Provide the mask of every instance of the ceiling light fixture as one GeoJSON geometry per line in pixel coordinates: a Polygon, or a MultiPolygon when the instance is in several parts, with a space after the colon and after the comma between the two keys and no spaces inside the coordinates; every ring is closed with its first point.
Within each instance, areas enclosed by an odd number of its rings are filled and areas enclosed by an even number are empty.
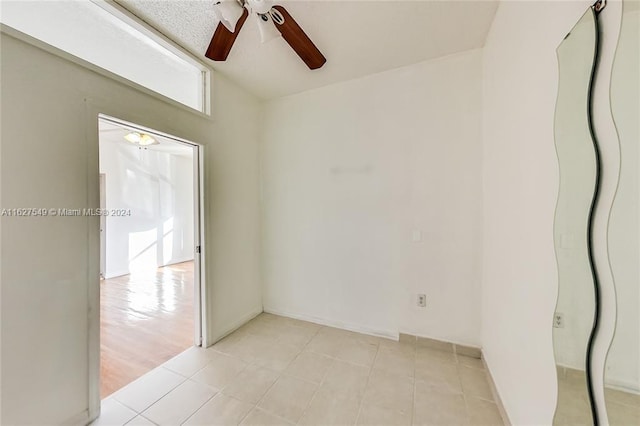
{"type": "Polygon", "coordinates": [[[135,144],[139,143],[141,135],[137,132],[131,132],[124,136],[124,140],[125,139],[130,142],[135,144]]]}
{"type": "Polygon", "coordinates": [[[124,136],[124,139],[133,144],[136,144],[142,146],[147,146],[157,144],[159,144],[159,142],[149,135],[145,133],[135,132],[130,132],[124,136]]]}

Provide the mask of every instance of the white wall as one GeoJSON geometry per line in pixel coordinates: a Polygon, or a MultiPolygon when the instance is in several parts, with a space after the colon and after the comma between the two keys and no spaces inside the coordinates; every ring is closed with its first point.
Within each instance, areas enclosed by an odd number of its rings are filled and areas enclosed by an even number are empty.
{"type": "Polygon", "coordinates": [[[205,227],[207,270],[206,281],[211,283],[207,296],[210,322],[209,343],[213,343],[262,312],[262,291],[260,237],[259,127],[262,111],[257,98],[241,89],[217,73],[214,83],[213,112],[216,125],[211,129],[213,142],[206,146],[204,180],[206,222],[205,227]]]}
{"type": "MultiPolygon", "coordinates": [[[[261,291],[259,275],[258,139],[259,102],[221,76],[214,76],[213,121],[172,103],[168,103],[25,43],[3,33],[1,37],[2,128],[1,191],[3,208],[38,207],[99,208],[98,153],[98,112],[104,113],[203,144],[205,151],[205,255],[210,341],[216,339],[247,318],[261,311],[261,291]]],[[[99,325],[98,314],[99,223],[97,218],[29,218],[2,217],[1,322],[2,344],[1,352],[2,424],[58,424],[71,420],[80,423],[87,420],[87,410],[100,400],[95,382],[88,396],[90,372],[97,372],[96,340],[99,325]],[[87,352],[89,338],[94,349],[87,352]]]]}
{"type": "Polygon", "coordinates": [[[383,335],[397,336],[397,331],[479,346],[480,315],[481,139],[481,51],[475,50],[346,82],[265,103],[262,156],[263,198],[264,306],[265,310],[383,335]],[[416,307],[417,293],[427,294],[427,308],[416,307]],[[412,241],[416,230],[421,241],[412,241]]]}
{"type": "MultiPolygon", "coordinates": [[[[106,216],[105,236],[106,240],[106,259],[105,277],[109,278],[177,263],[192,260],[194,255],[194,187],[193,152],[189,149],[187,155],[155,150],[153,146],[143,150],[125,141],[112,140],[109,133],[100,133],[100,173],[105,173],[106,209],[111,210],[130,210],[131,216],[106,216]]],[[[171,142],[162,141],[163,146],[171,142]]],[[[116,138],[122,138],[119,131],[116,138]]]]}
{"type": "Polygon", "coordinates": [[[554,150],[553,124],[558,77],[555,49],[592,2],[587,1],[540,2],[514,1],[500,4],[484,49],[483,108],[483,213],[484,219],[483,232],[482,343],[486,360],[512,423],[522,425],[551,424],[555,408],[557,386],[552,343],[552,317],[558,290],[556,263],[554,257],[553,224],[558,184],[557,162],[554,150]]]}

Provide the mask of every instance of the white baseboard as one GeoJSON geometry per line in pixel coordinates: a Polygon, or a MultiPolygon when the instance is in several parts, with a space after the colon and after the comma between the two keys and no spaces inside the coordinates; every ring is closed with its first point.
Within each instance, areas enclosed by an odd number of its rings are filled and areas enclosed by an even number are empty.
{"type": "Polygon", "coordinates": [[[504,426],[512,426],[512,422],[510,420],[499,393],[498,389],[492,376],[491,371],[487,363],[484,355],[484,351],[482,351],[482,361],[489,383],[494,401],[503,420],[504,426]]]}
{"type": "Polygon", "coordinates": [[[622,380],[614,378],[609,378],[605,376],[605,388],[616,390],[633,394],[640,395],[640,388],[637,383],[638,382],[634,383],[630,381],[622,380]]]}
{"type": "Polygon", "coordinates": [[[256,309],[242,316],[242,317],[228,325],[222,328],[223,331],[214,335],[210,342],[210,346],[214,344],[235,331],[242,326],[263,312],[262,308],[256,309]]]}
{"type": "Polygon", "coordinates": [[[356,332],[369,335],[391,339],[397,341],[399,338],[399,333],[396,331],[377,329],[371,328],[357,324],[342,321],[334,320],[303,314],[295,313],[278,309],[271,308],[264,306],[264,312],[272,314],[291,318],[314,323],[317,324],[356,332]]]}
{"type": "Polygon", "coordinates": [[[438,336],[429,335],[418,333],[411,331],[407,331],[405,328],[399,331],[401,334],[405,334],[418,337],[423,338],[440,341],[442,342],[451,343],[456,345],[463,346],[480,349],[480,347],[478,344],[445,338],[438,336]]]}

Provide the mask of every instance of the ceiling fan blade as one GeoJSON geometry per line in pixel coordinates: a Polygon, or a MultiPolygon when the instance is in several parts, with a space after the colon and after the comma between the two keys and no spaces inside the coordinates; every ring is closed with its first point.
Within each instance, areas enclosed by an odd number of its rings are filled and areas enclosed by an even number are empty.
{"type": "Polygon", "coordinates": [[[326,61],[326,59],[316,46],[297,23],[286,10],[284,7],[277,5],[272,7],[283,16],[285,22],[279,22],[276,16],[273,20],[277,29],[279,30],[283,38],[306,64],[311,69],[317,69],[323,66],[326,61]]]}
{"type": "Polygon", "coordinates": [[[218,24],[208,48],[205,54],[206,57],[215,61],[224,61],[226,60],[235,41],[242,27],[248,16],[248,11],[244,9],[243,13],[236,24],[235,31],[231,32],[221,23],[218,24]]]}

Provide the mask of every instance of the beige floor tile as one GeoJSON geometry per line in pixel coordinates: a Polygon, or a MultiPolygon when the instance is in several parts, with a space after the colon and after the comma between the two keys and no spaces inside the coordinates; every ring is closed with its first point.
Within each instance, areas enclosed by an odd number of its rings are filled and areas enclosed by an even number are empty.
{"type": "Polygon", "coordinates": [[[593,425],[588,399],[588,395],[584,386],[580,386],[561,380],[559,382],[557,406],[553,423],[558,426],[579,425],[593,425]]]}
{"type": "Polygon", "coordinates": [[[457,357],[458,363],[465,366],[484,370],[484,365],[481,359],[458,354],[457,357]]]}
{"type": "Polygon", "coordinates": [[[354,333],[348,330],[341,329],[332,327],[324,326],[318,332],[319,335],[331,336],[334,337],[348,340],[354,338],[354,333]]]}
{"type": "Polygon", "coordinates": [[[443,393],[449,393],[454,394],[463,395],[461,387],[456,389],[452,388],[452,387],[437,381],[427,381],[415,378],[415,393],[416,397],[420,394],[443,393]]]}
{"type": "Polygon", "coordinates": [[[186,380],[185,377],[162,367],[158,367],[116,392],[111,396],[120,402],[138,412],[143,411],[186,380]]]}
{"type": "Polygon", "coordinates": [[[336,333],[326,332],[327,328],[322,328],[310,341],[306,346],[305,350],[322,354],[334,357],[338,354],[345,340],[344,336],[336,333]]]}
{"type": "Polygon", "coordinates": [[[248,333],[247,333],[234,345],[228,350],[228,353],[248,363],[253,363],[257,361],[259,355],[268,350],[273,344],[273,340],[264,336],[248,333]]]}
{"type": "MultiPolygon", "coordinates": [[[[436,342],[403,339],[399,342],[263,313],[210,349],[192,349],[175,358],[148,379],[116,395],[126,399],[146,415],[137,417],[125,407],[126,416],[115,423],[137,420],[140,425],[149,426],[154,421],[161,424],[179,424],[186,419],[186,425],[244,424],[275,425],[295,424],[332,426],[359,424],[393,426],[418,424],[447,426],[472,423],[491,425],[496,421],[496,408],[491,400],[491,392],[480,360],[455,354],[436,342]]],[[[571,410],[559,412],[559,417],[572,418],[578,406],[574,403],[571,410]]]]}
{"type": "Polygon", "coordinates": [[[457,365],[434,359],[429,361],[422,360],[416,362],[415,373],[415,378],[425,384],[424,385],[441,391],[457,393],[462,393],[463,390],[457,365]]]}
{"type": "Polygon", "coordinates": [[[90,424],[90,426],[118,426],[123,425],[138,415],[137,413],[124,405],[113,398],[107,398],[101,402],[101,410],[100,417],[90,424]]]}
{"type": "Polygon", "coordinates": [[[284,371],[300,352],[300,348],[296,346],[288,344],[275,342],[271,342],[260,350],[262,351],[254,353],[255,364],[277,371],[284,371]]]}
{"type": "Polygon", "coordinates": [[[482,353],[481,348],[462,345],[457,345],[456,343],[455,347],[455,351],[457,355],[470,357],[473,358],[480,359],[482,355],[482,353]]]}
{"type": "Polygon", "coordinates": [[[454,349],[453,344],[450,343],[428,338],[418,337],[416,343],[417,348],[427,348],[453,353],[454,349]]]}
{"type": "Polygon", "coordinates": [[[286,374],[305,380],[315,383],[321,383],[333,362],[333,359],[321,354],[305,351],[300,353],[292,363],[288,367],[285,371],[286,374]]]}
{"type": "Polygon", "coordinates": [[[471,397],[467,397],[466,400],[469,414],[470,424],[476,426],[503,426],[503,420],[495,403],[471,397]]]}
{"type": "Polygon", "coordinates": [[[633,406],[640,407],[640,394],[633,394],[629,392],[625,392],[617,390],[605,388],[605,398],[607,403],[612,402],[620,404],[633,406]]]}
{"type": "Polygon", "coordinates": [[[582,420],[577,419],[572,416],[567,416],[562,413],[556,412],[553,419],[553,426],[593,426],[593,422],[589,419],[582,415],[582,420]]]}
{"type": "Polygon", "coordinates": [[[189,380],[187,380],[158,401],[142,413],[143,416],[160,426],[173,426],[181,424],[212,397],[216,394],[216,390],[206,385],[189,380]]]}
{"type": "Polygon", "coordinates": [[[374,371],[370,375],[365,392],[363,402],[369,404],[398,411],[404,414],[410,414],[413,406],[414,380],[412,377],[398,375],[374,371]]]}
{"type": "Polygon", "coordinates": [[[439,392],[432,390],[424,392],[418,392],[416,389],[413,420],[413,425],[437,425],[442,426],[467,425],[469,422],[463,394],[460,394],[439,392]]]}
{"type": "Polygon", "coordinates": [[[493,400],[493,397],[486,373],[485,371],[469,367],[458,365],[458,369],[464,394],[468,396],[476,397],[491,401],[493,400]]]}
{"type": "Polygon", "coordinates": [[[452,352],[444,351],[427,347],[416,347],[416,362],[425,361],[441,361],[450,363],[455,364],[457,361],[454,353],[452,352]]]}
{"type": "Polygon", "coordinates": [[[275,382],[279,376],[279,373],[269,369],[255,365],[250,365],[237,376],[223,389],[223,393],[249,403],[256,404],[264,395],[267,391],[275,382]]]}
{"type": "Polygon", "coordinates": [[[409,344],[415,346],[417,342],[417,337],[413,335],[403,333],[399,333],[399,342],[402,343],[409,344]]]}
{"type": "Polygon", "coordinates": [[[324,390],[338,394],[349,395],[358,398],[362,398],[367,382],[369,374],[369,368],[336,360],[331,366],[321,386],[324,390]]]}
{"type": "Polygon", "coordinates": [[[356,424],[366,426],[403,426],[411,424],[412,417],[412,413],[407,413],[394,410],[365,403],[363,403],[356,424]]]}
{"type": "Polygon", "coordinates": [[[565,379],[568,383],[572,383],[581,386],[585,384],[587,379],[585,371],[571,368],[565,367],[565,379]]]}
{"type": "Polygon", "coordinates": [[[140,415],[136,416],[136,417],[126,424],[126,426],[157,426],[156,424],[151,421],[140,415]]]}
{"type": "Polygon", "coordinates": [[[209,348],[206,349],[206,351],[211,352],[218,352],[228,354],[233,354],[236,347],[242,340],[246,333],[240,330],[236,330],[236,331],[219,341],[209,348]]]}
{"type": "Polygon", "coordinates": [[[189,378],[209,363],[214,353],[205,349],[194,347],[192,347],[173,358],[164,364],[163,366],[168,369],[189,378]]]}
{"type": "Polygon", "coordinates": [[[338,395],[321,390],[316,393],[316,394],[308,407],[299,423],[301,425],[316,425],[321,426],[334,425],[353,425],[357,417],[360,404],[358,399],[342,395],[338,395]]]}
{"type": "Polygon", "coordinates": [[[279,315],[267,313],[260,314],[260,318],[265,320],[274,325],[283,325],[303,323],[304,321],[279,315]]]}
{"type": "Polygon", "coordinates": [[[253,405],[241,401],[223,394],[218,394],[206,403],[187,420],[183,425],[194,426],[217,425],[225,426],[230,425],[236,425],[252,410],[253,405]]]}
{"type": "Polygon", "coordinates": [[[373,364],[378,350],[378,345],[366,341],[354,340],[345,340],[342,344],[336,355],[338,359],[356,364],[362,365],[369,367],[373,364]]]}
{"type": "Polygon", "coordinates": [[[324,326],[317,324],[307,321],[301,320],[297,320],[296,323],[297,326],[312,329],[317,332],[324,326]]]}
{"type": "Polygon", "coordinates": [[[557,410],[554,415],[553,422],[553,426],[593,426],[593,423],[590,416],[588,407],[585,411],[573,413],[569,413],[565,410],[557,410]]]}
{"type": "Polygon", "coordinates": [[[384,337],[375,336],[367,334],[349,331],[349,338],[353,340],[364,342],[378,346],[382,341],[390,340],[388,338],[384,337]]]}
{"type": "Polygon", "coordinates": [[[281,376],[276,383],[272,386],[264,397],[258,404],[259,407],[271,413],[295,423],[299,421],[317,389],[317,385],[291,377],[281,376]]]}
{"type": "Polygon", "coordinates": [[[251,333],[265,337],[274,338],[277,334],[277,323],[264,317],[258,316],[241,327],[243,332],[251,333]]]}
{"type": "Polygon", "coordinates": [[[384,371],[389,373],[412,377],[414,376],[415,368],[415,354],[412,352],[398,351],[381,345],[378,351],[373,368],[376,371],[384,371]]]}
{"type": "Polygon", "coordinates": [[[388,339],[381,339],[379,346],[381,350],[384,349],[385,351],[392,352],[401,353],[415,358],[416,348],[415,343],[408,343],[405,341],[395,341],[388,339]]]}
{"type": "Polygon", "coordinates": [[[588,404],[589,402],[589,398],[587,390],[586,382],[575,382],[571,380],[560,380],[558,383],[558,390],[559,398],[567,398],[571,400],[581,400],[588,404]]]}
{"type": "Polygon", "coordinates": [[[275,322],[277,322],[282,319],[286,319],[287,318],[281,316],[266,312],[263,312],[254,318],[264,321],[275,322]]]}
{"type": "Polygon", "coordinates": [[[295,423],[291,423],[286,420],[265,411],[258,408],[254,408],[244,419],[240,424],[244,426],[273,426],[292,425],[295,423]]]}
{"type": "Polygon", "coordinates": [[[640,406],[632,406],[615,403],[616,402],[607,403],[607,412],[611,426],[635,426],[640,425],[640,406]]]}
{"type": "Polygon", "coordinates": [[[223,354],[215,354],[211,359],[210,363],[194,375],[192,376],[192,380],[206,384],[220,390],[222,389],[234,380],[238,374],[244,370],[249,365],[245,362],[235,357],[223,354]]]}
{"type": "Polygon", "coordinates": [[[279,327],[279,333],[277,339],[278,342],[293,345],[301,349],[305,347],[317,333],[319,329],[297,324],[287,324],[279,327]]]}

